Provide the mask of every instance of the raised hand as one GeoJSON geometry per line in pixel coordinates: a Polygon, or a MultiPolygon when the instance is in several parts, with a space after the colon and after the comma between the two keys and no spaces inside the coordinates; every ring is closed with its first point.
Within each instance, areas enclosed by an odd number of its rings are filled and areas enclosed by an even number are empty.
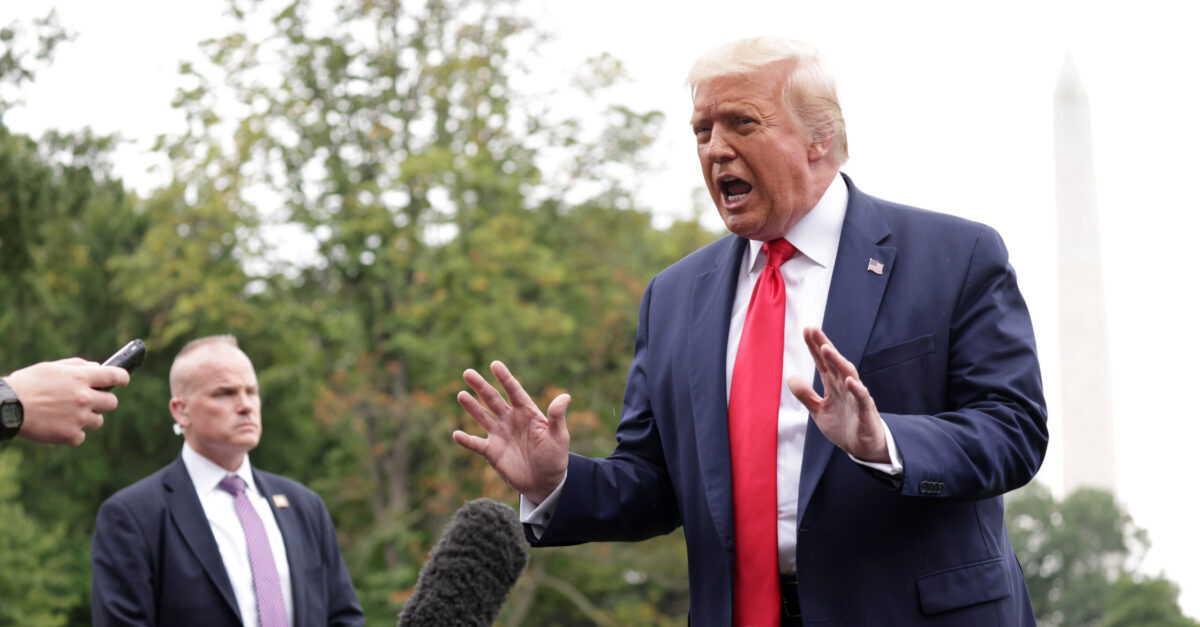
{"type": "Polygon", "coordinates": [[[508,397],[508,401],[475,370],[467,369],[462,377],[479,399],[465,391],[458,392],[457,401],[487,433],[486,438],[470,435],[462,431],[454,431],[453,438],[459,445],[484,457],[508,484],[534,502],[541,503],[561,482],[566,475],[569,447],[569,436],[565,424],[566,409],[570,401],[570,395],[561,394],[551,402],[545,414],[537,407],[518,381],[500,361],[493,361],[490,369],[508,397]]]}
{"type": "Polygon", "coordinates": [[[836,446],[862,460],[869,462],[888,462],[889,458],[883,421],[867,388],[861,381],[854,365],[843,357],[820,328],[806,327],[803,334],[813,358],[825,392],[824,398],[818,395],[809,382],[799,375],[791,375],[788,380],[789,389],[807,408],[820,431],[836,446]]]}

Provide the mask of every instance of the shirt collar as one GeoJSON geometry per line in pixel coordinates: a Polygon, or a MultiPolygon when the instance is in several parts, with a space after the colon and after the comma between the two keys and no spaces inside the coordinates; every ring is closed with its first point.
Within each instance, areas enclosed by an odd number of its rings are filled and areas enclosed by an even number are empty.
{"type": "MultiPolygon", "coordinates": [[[[844,220],[848,205],[848,186],[839,172],[833,179],[818,203],[785,234],[785,239],[806,256],[821,266],[827,268],[834,262],[844,220]]],[[[762,241],[750,240],[748,250],[752,262],[748,267],[752,272],[757,266],[758,254],[763,245],[762,241]]]]}
{"type": "Polygon", "coordinates": [[[198,495],[203,495],[219,488],[218,484],[222,479],[230,474],[235,474],[245,481],[248,493],[257,493],[248,453],[245,457],[240,467],[232,473],[197,452],[185,441],[181,455],[184,464],[191,478],[198,495]]]}

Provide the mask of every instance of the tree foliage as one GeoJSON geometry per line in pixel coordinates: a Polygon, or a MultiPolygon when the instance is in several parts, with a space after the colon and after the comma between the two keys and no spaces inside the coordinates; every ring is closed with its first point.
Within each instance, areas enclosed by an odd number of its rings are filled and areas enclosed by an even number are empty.
{"type": "Polygon", "coordinates": [[[1010,538],[1023,569],[1040,625],[1127,627],[1150,625],[1197,625],[1183,617],[1177,602],[1177,591],[1168,580],[1141,576],[1136,569],[1149,546],[1148,533],[1135,525],[1128,513],[1108,491],[1090,488],[1078,489],[1059,502],[1043,484],[1035,482],[1010,496],[1006,504],[1006,515],[1010,538]]]}
{"type": "Polygon", "coordinates": [[[6,601],[0,605],[0,625],[19,625],[31,627],[61,627],[68,624],[69,610],[80,601],[81,580],[85,579],[86,558],[75,553],[61,551],[61,547],[67,537],[62,522],[43,524],[29,516],[20,502],[16,471],[21,464],[21,454],[16,450],[0,456],[0,529],[5,530],[0,536],[0,593],[6,601]]]}
{"type": "Polygon", "coordinates": [[[1128,575],[1122,575],[1109,592],[1106,599],[1106,613],[1099,627],[1197,627],[1200,623],[1184,616],[1178,605],[1179,590],[1177,586],[1163,577],[1139,578],[1128,575]]]}
{"type": "Polygon", "coordinates": [[[19,88],[35,76],[37,67],[51,63],[56,48],[62,43],[73,39],[73,35],[60,24],[55,11],[51,9],[45,17],[34,19],[31,26],[15,22],[0,27],[0,120],[9,108],[20,103],[19,88]],[[31,29],[37,41],[30,41],[29,35],[31,29]]]}

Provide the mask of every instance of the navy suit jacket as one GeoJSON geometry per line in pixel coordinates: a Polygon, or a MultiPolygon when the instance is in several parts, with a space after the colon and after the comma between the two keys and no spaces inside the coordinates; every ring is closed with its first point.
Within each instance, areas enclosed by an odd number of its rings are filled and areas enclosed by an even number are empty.
{"type": "MultiPolygon", "coordinates": [[[[215,539],[184,463],[179,457],[174,462],[110,497],[99,509],[92,549],[92,613],[94,626],[135,625],[181,627],[216,627],[244,625],[215,539]]],[[[292,586],[294,627],[311,627],[364,625],[363,614],[341,557],[332,521],[320,497],[299,483],[280,476],[254,469],[254,480],[262,495],[286,495],[289,506],[283,509],[270,502],[286,548],[292,586]]]]}
{"type": "MultiPolygon", "coordinates": [[[[1046,414],[1031,322],[1000,236],[985,225],[875,199],[858,191],[847,177],[849,200],[822,328],[841,353],[855,365],[893,435],[905,469],[901,480],[888,480],[837,450],[810,420],[798,486],[797,576],[804,623],[866,627],[877,625],[1034,626],[1027,589],[1006,532],[1001,495],[1030,481],[1042,462],[1047,442],[1046,414]],[[884,264],[880,275],[867,269],[871,259],[884,264]]],[[[689,255],[655,277],[645,290],[615,450],[607,459],[570,458],[566,483],[539,545],[638,540],[684,527],[688,554],[692,625],[731,625],[734,540],[726,386],[726,350],[734,291],[747,240],[730,235],[689,255]]]]}

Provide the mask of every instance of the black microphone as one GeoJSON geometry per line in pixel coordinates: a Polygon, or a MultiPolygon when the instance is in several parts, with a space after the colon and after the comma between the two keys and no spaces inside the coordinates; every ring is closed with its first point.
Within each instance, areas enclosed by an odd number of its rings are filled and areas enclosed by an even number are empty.
{"type": "Polygon", "coordinates": [[[399,627],[489,627],[495,620],[510,590],[523,572],[528,559],[528,544],[516,512],[509,506],[490,499],[482,498],[465,503],[455,514],[432,549],[428,560],[422,568],[412,595],[405,604],[399,619],[399,627]]]}

